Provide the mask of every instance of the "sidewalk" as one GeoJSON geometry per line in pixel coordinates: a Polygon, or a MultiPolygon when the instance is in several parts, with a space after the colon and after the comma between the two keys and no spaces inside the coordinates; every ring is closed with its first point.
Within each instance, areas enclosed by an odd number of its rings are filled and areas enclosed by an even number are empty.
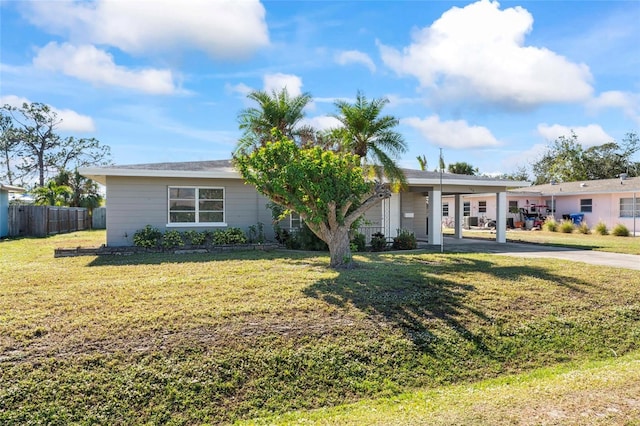
{"type": "MultiPolygon", "coordinates": [[[[501,244],[494,241],[468,238],[458,239],[444,236],[444,253],[486,253],[523,258],[546,258],[563,259],[571,261],[588,263],[588,264],[640,270],[640,255],[612,253],[592,250],[585,250],[529,243],[521,243],[509,242],[501,244]]],[[[432,246],[420,241],[419,247],[431,252],[440,252],[440,246],[432,246]]]]}

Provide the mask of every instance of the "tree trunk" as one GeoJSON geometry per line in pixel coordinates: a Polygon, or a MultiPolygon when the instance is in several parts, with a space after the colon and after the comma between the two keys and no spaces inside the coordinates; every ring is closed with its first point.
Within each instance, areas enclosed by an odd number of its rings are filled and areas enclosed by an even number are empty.
{"type": "Polygon", "coordinates": [[[331,239],[327,242],[330,254],[330,267],[335,268],[353,268],[353,261],[350,246],[349,227],[340,226],[335,232],[331,239]]]}

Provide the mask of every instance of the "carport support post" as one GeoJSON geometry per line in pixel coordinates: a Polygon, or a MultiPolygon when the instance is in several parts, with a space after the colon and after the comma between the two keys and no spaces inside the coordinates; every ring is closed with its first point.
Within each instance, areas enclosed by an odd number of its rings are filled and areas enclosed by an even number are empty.
{"type": "Polygon", "coordinates": [[[463,239],[463,226],[464,208],[462,196],[461,194],[455,194],[455,211],[454,216],[455,220],[454,231],[454,238],[459,239],[463,239]]]}
{"type": "Polygon", "coordinates": [[[507,195],[506,191],[496,193],[496,241],[499,243],[506,243],[506,226],[507,204],[507,195]]]}
{"type": "Polygon", "coordinates": [[[441,191],[438,189],[434,188],[428,192],[430,208],[429,215],[429,227],[428,231],[429,243],[431,245],[440,245],[442,241],[442,208],[441,191]]]}

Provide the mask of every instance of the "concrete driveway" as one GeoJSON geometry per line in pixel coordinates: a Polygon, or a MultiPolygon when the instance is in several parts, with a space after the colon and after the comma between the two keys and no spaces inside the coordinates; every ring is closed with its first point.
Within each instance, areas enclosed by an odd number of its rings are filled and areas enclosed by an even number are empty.
{"type": "MultiPolygon", "coordinates": [[[[496,243],[496,241],[465,238],[459,239],[444,237],[444,253],[486,253],[523,258],[546,258],[563,259],[576,262],[582,262],[590,264],[640,270],[640,255],[622,254],[590,250],[586,250],[536,244],[507,242],[503,244],[496,243]]],[[[434,252],[440,252],[440,246],[431,246],[421,243],[419,247],[434,252]]]]}

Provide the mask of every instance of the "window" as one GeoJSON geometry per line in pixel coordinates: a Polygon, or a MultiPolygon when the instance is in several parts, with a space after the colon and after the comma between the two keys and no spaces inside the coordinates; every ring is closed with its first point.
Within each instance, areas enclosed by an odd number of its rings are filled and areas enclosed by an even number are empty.
{"type": "Polygon", "coordinates": [[[635,217],[640,217],[640,200],[636,199],[635,202],[635,210],[634,207],[634,198],[620,198],[620,217],[634,217],[634,209],[635,211],[635,217]]]}
{"type": "Polygon", "coordinates": [[[580,202],[580,212],[584,213],[589,212],[589,213],[592,212],[592,199],[581,199],[580,202]]]}
{"type": "Polygon", "coordinates": [[[463,203],[463,216],[470,216],[471,210],[471,206],[470,202],[467,201],[463,203]]]}
{"type": "Polygon", "coordinates": [[[168,216],[170,224],[217,224],[225,222],[224,203],[224,188],[200,187],[168,187],[168,216]]]}
{"type": "Polygon", "coordinates": [[[301,227],[302,221],[298,213],[292,212],[290,215],[290,229],[300,229],[301,227]]]}
{"type": "Polygon", "coordinates": [[[478,212],[481,213],[486,213],[487,211],[487,202],[485,201],[479,201],[478,204],[478,212]]]}
{"type": "Polygon", "coordinates": [[[509,208],[509,212],[513,213],[517,213],[519,212],[518,201],[516,200],[510,200],[508,203],[509,208]]]}
{"type": "Polygon", "coordinates": [[[556,201],[555,199],[553,200],[545,200],[546,208],[548,212],[552,212],[555,213],[556,209],[555,203],[556,205],[556,201]]]}
{"type": "Polygon", "coordinates": [[[449,203],[443,203],[442,208],[442,216],[444,217],[448,217],[449,215],[449,203]]]}

